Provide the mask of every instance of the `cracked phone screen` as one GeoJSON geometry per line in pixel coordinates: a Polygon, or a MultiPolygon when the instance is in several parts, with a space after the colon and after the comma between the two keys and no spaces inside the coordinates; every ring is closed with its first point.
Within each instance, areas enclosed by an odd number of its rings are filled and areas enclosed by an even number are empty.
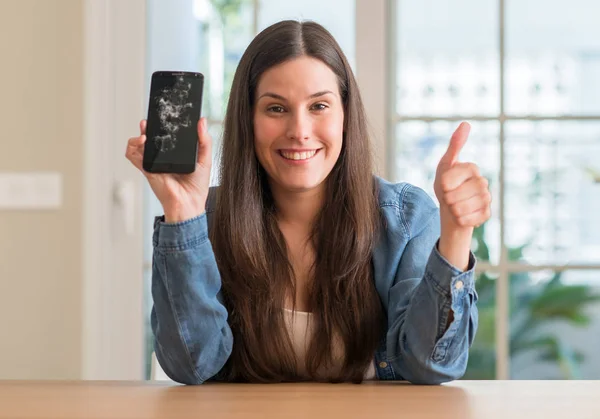
{"type": "Polygon", "coordinates": [[[147,142],[146,146],[151,148],[152,163],[189,164],[196,163],[197,125],[200,114],[202,91],[202,79],[193,76],[179,75],[162,75],[153,77],[152,87],[150,97],[148,121],[147,142]]]}

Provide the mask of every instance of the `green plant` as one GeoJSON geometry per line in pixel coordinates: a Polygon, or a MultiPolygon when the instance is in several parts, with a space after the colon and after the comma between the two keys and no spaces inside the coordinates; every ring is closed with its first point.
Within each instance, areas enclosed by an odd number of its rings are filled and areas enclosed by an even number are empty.
{"type": "Polygon", "coordinates": [[[205,72],[205,107],[206,113],[215,119],[221,119],[225,112],[234,74],[245,47],[255,34],[252,20],[254,4],[251,0],[208,0],[217,18],[200,23],[198,35],[200,40],[200,46],[198,68],[205,72]],[[222,69],[218,64],[222,60],[222,69]]]}
{"type": "MultiPolygon", "coordinates": [[[[585,311],[590,304],[600,300],[600,295],[587,285],[570,285],[563,282],[560,273],[555,273],[549,281],[534,285],[531,274],[526,272],[519,272],[509,275],[510,296],[509,343],[511,357],[527,352],[535,354],[538,360],[555,364],[562,379],[576,379],[580,377],[579,367],[584,358],[582,354],[574,350],[560,335],[547,332],[552,324],[562,321],[576,327],[585,327],[591,321],[585,311]]],[[[495,379],[496,352],[495,348],[496,336],[496,278],[491,274],[483,272],[479,275],[476,282],[476,288],[478,293],[479,327],[474,344],[471,349],[468,367],[464,379],[495,379]]],[[[474,231],[474,253],[479,261],[489,261],[489,250],[485,240],[485,224],[474,231]]],[[[509,260],[522,260],[526,244],[520,247],[509,249],[509,260]]]]}
{"type": "Polygon", "coordinates": [[[242,6],[245,4],[249,4],[251,2],[248,0],[210,0],[210,2],[214,8],[218,11],[221,18],[225,25],[227,19],[234,17],[238,15],[242,6]]]}

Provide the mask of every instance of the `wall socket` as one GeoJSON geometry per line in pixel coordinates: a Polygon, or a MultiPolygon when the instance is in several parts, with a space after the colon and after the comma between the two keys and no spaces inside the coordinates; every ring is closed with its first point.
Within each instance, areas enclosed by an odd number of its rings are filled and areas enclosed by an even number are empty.
{"type": "Polygon", "coordinates": [[[0,172],[0,210],[49,210],[58,209],[62,206],[63,196],[62,174],[57,172],[0,172]]]}

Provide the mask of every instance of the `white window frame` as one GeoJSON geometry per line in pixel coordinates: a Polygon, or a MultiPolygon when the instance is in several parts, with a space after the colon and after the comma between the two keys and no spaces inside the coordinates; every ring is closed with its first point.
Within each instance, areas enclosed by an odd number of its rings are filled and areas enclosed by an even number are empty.
{"type": "MultiPolygon", "coordinates": [[[[505,40],[506,0],[498,0],[498,44],[500,73],[500,108],[497,116],[461,115],[449,117],[441,117],[426,115],[406,117],[396,113],[395,99],[396,85],[396,58],[397,25],[396,21],[398,0],[380,0],[386,2],[387,11],[386,13],[387,37],[385,41],[389,46],[385,51],[389,54],[387,58],[388,84],[386,91],[390,93],[390,99],[385,113],[389,119],[387,126],[386,145],[387,154],[391,160],[395,155],[395,142],[399,140],[395,136],[395,127],[397,123],[409,121],[431,122],[436,121],[498,121],[500,126],[499,138],[500,144],[499,195],[499,209],[501,252],[500,260],[497,265],[486,262],[478,262],[477,274],[486,272],[499,274],[496,283],[496,379],[503,380],[510,379],[509,318],[509,277],[512,272],[535,272],[549,270],[560,272],[576,270],[600,270],[600,264],[533,265],[510,261],[506,244],[505,225],[505,125],[507,121],[517,120],[536,121],[544,120],[553,121],[600,121],[600,115],[577,115],[561,116],[539,115],[510,115],[505,112],[505,40]]],[[[393,163],[390,159],[387,163],[386,175],[393,177],[393,163]]],[[[374,57],[374,60],[382,61],[381,57],[374,57]]],[[[384,94],[380,90],[372,94],[384,94]]],[[[363,11],[368,13],[368,7],[363,11]]]]}

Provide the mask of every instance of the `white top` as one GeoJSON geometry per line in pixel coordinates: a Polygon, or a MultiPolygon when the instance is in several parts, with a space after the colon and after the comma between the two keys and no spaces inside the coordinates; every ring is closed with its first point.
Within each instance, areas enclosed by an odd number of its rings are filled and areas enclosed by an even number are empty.
{"type": "MultiPolygon", "coordinates": [[[[308,377],[306,370],[305,361],[309,343],[309,337],[312,336],[312,322],[310,321],[312,313],[299,311],[293,311],[288,309],[284,309],[288,325],[288,329],[298,362],[299,375],[303,377],[308,377]]],[[[376,379],[375,369],[373,360],[369,365],[364,377],[365,380],[372,380],[376,379]]],[[[336,358],[340,360],[331,368],[341,368],[343,360],[341,353],[341,347],[334,345],[333,350],[339,354],[336,358]]]]}

